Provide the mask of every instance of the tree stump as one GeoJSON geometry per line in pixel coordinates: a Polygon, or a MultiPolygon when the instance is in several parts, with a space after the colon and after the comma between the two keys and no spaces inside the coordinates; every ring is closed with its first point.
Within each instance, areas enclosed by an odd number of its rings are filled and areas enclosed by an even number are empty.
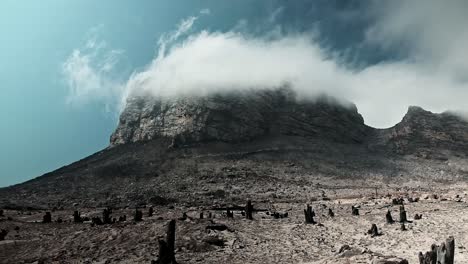
{"type": "Polygon", "coordinates": [[[358,208],[354,206],[352,206],[352,215],[358,216],[359,214],[359,208],[358,208]]]}
{"type": "Polygon", "coordinates": [[[389,224],[393,224],[394,222],[394,221],[391,214],[390,210],[388,210],[386,214],[386,222],[389,224]]]}
{"type": "Polygon", "coordinates": [[[8,231],[4,229],[3,229],[1,230],[0,231],[0,241],[3,241],[8,233],[8,231]]]}
{"type": "Polygon", "coordinates": [[[414,219],[414,220],[418,220],[422,219],[422,214],[415,214],[414,219]]]}
{"type": "Polygon", "coordinates": [[[199,219],[204,219],[204,215],[203,212],[200,212],[199,219]]]}
{"type": "Polygon", "coordinates": [[[251,220],[253,220],[253,215],[252,217],[253,211],[253,207],[250,200],[249,201],[248,199],[247,204],[245,208],[246,215],[246,219],[251,220]]]}
{"type": "Polygon", "coordinates": [[[103,217],[102,217],[104,225],[105,224],[112,224],[111,212],[112,212],[110,208],[107,208],[103,210],[103,217]]]}
{"type": "Polygon", "coordinates": [[[329,208],[328,211],[328,216],[333,218],[335,215],[331,208],[329,208]]]}
{"type": "Polygon", "coordinates": [[[52,217],[50,212],[46,212],[44,216],[43,217],[43,221],[41,222],[46,223],[51,223],[52,221],[52,217]]]}
{"type": "Polygon", "coordinates": [[[307,224],[316,224],[315,220],[314,222],[315,212],[313,211],[311,206],[307,204],[307,208],[305,210],[304,208],[305,222],[307,224]]]}
{"type": "Polygon", "coordinates": [[[371,235],[371,237],[379,236],[381,234],[378,231],[378,226],[377,228],[376,224],[372,224],[370,231],[369,229],[367,233],[371,235]]]}
{"type": "Polygon", "coordinates": [[[400,230],[402,231],[406,231],[407,230],[405,224],[403,223],[401,223],[400,230]]]}
{"type": "Polygon", "coordinates": [[[154,212],[154,211],[153,207],[149,207],[148,212],[148,217],[152,217],[154,212]]]}
{"type": "Polygon", "coordinates": [[[4,210],[2,209],[0,209],[0,217],[3,217],[4,215],[4,210]]]}
{"type": "Polygon", "coordinates": [[[234,213],[228,209],[227,210],[227,217],[229,218],[233,218],[234,217],[234,213]]]}
{"type": "Polygon", "coordinates": [[[424,254],[420,251],[418,255],[420,264],[454,264],[455,243],[454,239],[451,235],[448,239],[439,246],[433,244],[430,251],[429,251],[424,254]]]}
{"type": "Polygon", "coordinates": [[[73,215],[73,219],[74,223],[79,223],[83,222],[79,212],[78,211],[74,211],[73,215]]]}
{"type": "Polygon", "coordinates": [[[174,249],[175,249],[175,220],[171,220],[168,224],[166,238],[166,240],[161,239],[157,242],[159,242],[159,255],[158,260],[154,263],[163,264],[176,264],[174,249]]]}
{"type": "Polygon", "coordinates": [[[407,215],[405,209],[403,205],[401,205],[400,208],[400,223],[403,223],[408,222],[407,217],[407,215]]]}
{"type": "Polygon", "coordinates": [[[143,214],[142,211],[141,211],[137,209],[135,211],[134,217],[134,221],[137,222],[142,221],[143,214]]]}

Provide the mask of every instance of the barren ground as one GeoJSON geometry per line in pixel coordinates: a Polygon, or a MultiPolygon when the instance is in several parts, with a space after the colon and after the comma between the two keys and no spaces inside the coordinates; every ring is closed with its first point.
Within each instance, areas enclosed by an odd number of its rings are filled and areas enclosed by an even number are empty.
{"type": "MultiPolygon", "coordinates": [[[[375,198],[374,189],[364,188],[352,188],[336,190],[326,199],[311,199],[310,203],[317,214],[316,220],[323,225],[304,224],[303,211],[305,204],[291,201],[275,202],[253,202],[255,208],[288,213],[288,218],[275,219],[263,211],[255,213],[253,222],[243,218],[240,211],[236,211],[233,219],[225,217],[224,211],[214,210],[216,205],[199,207],[173,206],[157,206],[152,217],[147,216],[147,209],[143,208],[144,216],[143,221],[136,223],[132,221],[134,209],[114,209],[112,216],[117,218],[122,215],[127,215],[127,221],[109,225],[93,226],[89,223],[72,224],[72,210],[79,210],[83,216],[101,216],[102,208],[68,208],[52,212],[53,220],[62,217],[64,223],[40,224],[44,211],[24,211],[6,210],[5,216],[0,218],[0,229],[10,230],[5,240],[0,242],[0,263],[7,263],[110,263],[148,263],[158,257],[158,237],[163,236],[167,220],[180,218],[183,212],[187,212],[189,219],[177,220],[176,243],[176,257],[179,263],[353,263],[368,263],[379,255],[404,257],[411,263],[418,263],[417,256],[418,251],[427,251],[433,243],[441,243],[450,235],[455,237],[456,248],[455,263],[468,263],[468,255],[465,247],[468,242],[468,198],[465,185],[455,185],[428,191],[409,187],[404,191],[391,188],[379,189],[375,198]],[[399,205],[392,205],[391,199],[396,197],[419,197],[420,201],[412,203],[404,201],[409,219],[413,221],[414,213],[422,214],[422,219],[406,224],[407,231],[400,231],[400,223],[386,224],[385,214],[389,208],[397,221],[399,205]],[[213,222],[226,224],[229,229],[224,231],[208,231],[204,228],[213,222]],[[373,238],[366,234],[372,223],[376,224],[383,235],[373,238]],[[213,245],[205,242],[212,235],[224,241],[224,246],[213,245]],[[351,205],[361,205],[359,216],[351,216],[351,205]],[[205,218],[211,211],[213,218],[198,220],[200,212],[204,212],[205,218]],[[328,207],[336,213],[334,218],[327,217],[328,207]],[[349,245],[351,249],[339,254],[342,245],[349,245]],[[432,194],[437,194],[437,200],[432,194]]],[[[325,193],[332,193],[325,188],[325,193]]]]}

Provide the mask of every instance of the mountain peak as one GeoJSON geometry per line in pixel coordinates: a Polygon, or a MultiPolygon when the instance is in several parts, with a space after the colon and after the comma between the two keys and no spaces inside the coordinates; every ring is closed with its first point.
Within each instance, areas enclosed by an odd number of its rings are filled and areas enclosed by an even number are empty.
{"type": "Polygon", "coordinates": [[[153,97],[136,97],[128,100],[126,108],[121,116],[119,126],[111,138],[111,145],[117,145],[132,142],[144,141],[162,137],[173,138],[177,143],[184,144],[213,141],[232,142],[246,142],[263,136],[274,135],[290,135],[306,137],[322,137],[344,142],[362,141],[366,134],[367,129],[361,116],[353,104],[341,104],[333,98],[324,96],[311,100],[302,100],[298,99],[295,92],[288,88],[252,90],[213,94],[205,96],[197,96],[161,99],[153,97]]]}

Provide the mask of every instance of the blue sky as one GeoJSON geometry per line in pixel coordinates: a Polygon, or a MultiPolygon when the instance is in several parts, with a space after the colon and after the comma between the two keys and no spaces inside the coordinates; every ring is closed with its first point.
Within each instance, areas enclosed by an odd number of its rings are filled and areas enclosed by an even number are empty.
{"type": "MultiPolygon", "coordinates": [[[[70,76],[64,73],[64,66],[77,50],[79,59],[91,58],[94,66],[103,64],[107,55],[117,50],[118,58],[109,71],[95,73],[100,79],[99,85],[128,87],[132,77],[147,74],[152,82],[160,85],[165,66],[179,63],[187,68],[201,66],[208,71],[210,64],[199,58],[187,58],[193,53],[211,55],[210,51],[196,45],[218,41],[227,48],[220,47],[217,54],[221,54],[219,67],[238,69],[243,65],[232,65],[233,60],[221,57],[233,53],[246,60],[241,63],[249,65],[251,61],[277,64],[284,63],[284,67],[267,69],[282,77],[283,68],[293,69],[304,65],[311,72],[319,72],[321,76],[333,76],[326,79],[300,79],[298,85],[318,87],[333,94],[345,94],[346,99],[355,102],[370,125],[384,127],[392,125],[401,118],[409,104],[417,104],[439,112],[452,107],[463,110],[466,87],[464,72],[467,65],[459,59],[458,51],[468,43],[468,37],[460,26],[465,20],[466,3],[458,2],[440,7],[436,1],[430,1],[425,11],[429,18],[418,16],[422,1],[407,4],[403,1],[390,1],[376,5],[374,1],[311,1],[247,0],[225,1],[185,1],[73,0],[69,1],[53,0],[32,1],[4,0],[0,2],[0,125],[0,187],[24,181],[80,159],[106,147],[117,123],[118,107],[115,102],[123,98],[121,92],[114,94],[113,88],[95,87],[80,100],[74,100],[70,85],[70,76]],[[163,59],[154,63],[158,53],[158,42],[163,34],[170,37],[189,17],[198,17],[184,35],[174,42],[163,59]],[[376,112],[376,107],[390,100],[398,103],[376,112]],[[460,42],[460,47],[439,40],[441,36],[460,42]],[[90,42],[103,44],[101,48],[86,48],[90,42]],[[274,55],[286,52],[292,55],[287,59],[274,55]],[[407,93],[409,87],[423,87],[427,90],[414,89],[407,93]],[[415,33],[430,30],[429,34],[415,33]],[[449,70],[440,71],[440,65],[449,70]],[[180,59],[180,54],[190,54],[180,59]],[[376,86],[385,86],[378,91],[376,86]],[[450,54],[443,50],[453,50],[450,54]]],[[[231,79],[211,81],[208,73],[203,83],[219,86],[232,83],[231,79]]],[[[296,71],[284,71],[285,78],[295,77],[296,71]]],[[[267,78],[269,72],[260,72],[252,77],[267,78]]],[[[144,87],[160,94],[161,88],[144,87]]],[[[246,72],[239,71],[237,76],[244,76],[246,72]]],[[[184,84],[194,81],[188,77],[184,84]]],[[[73,87],[82,92],[84,87],[73,87]]],[[[183,89],[195,89],[189,85],[183,89]]],[[[166,87],[175,87],[173,82],[166,87]]],[[[252,85],[248,82],[239,85],[252,85]]]]}

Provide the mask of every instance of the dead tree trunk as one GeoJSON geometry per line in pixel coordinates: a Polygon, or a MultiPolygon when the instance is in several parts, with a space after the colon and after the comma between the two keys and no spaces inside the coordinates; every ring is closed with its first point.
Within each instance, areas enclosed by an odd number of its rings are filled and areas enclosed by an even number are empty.
{"type": "Polygon", "coordinates": [[[353,206],[352,207],[352,215],[358,216],[359,214],[359,209],[357,207],[353,206]]]}
{"type": "Polygon", "coordinates": [[[233,218],[234,217],[234,213],[228,209],[227,210],[227,217],[229,218],[233,218]]]}
{"type": "Polygon", "coordinates": [[[305,223],[309,224],[316,224],[315,220],[314,222],[315,213],[310,205],[309,206],[308,204],[306,209],[304,209],[305,221],[305,223]]]}
{"type": "Polygon", "coordinates": [[[408,222],[407,218],[407,214],[403,205],[401,205],[400,208],[400,223],[403,223],[408,222]]]}
{"type": "Polygon", "coordinates": [[[134,216],[134,220],[135,222],[142,221],[143,214],[142,211],[141,211],[137,209],[136,208],[134,216]]]}
{"type": "Polygon", "coordinates": [[[0,241],[3,241],[8,233],[8,231],[3,229],[1,229],[0,232],[0,241]]]}
{"type": "Polygon", "coordinates": [[[390,210],[388,210],[386,214],[386,222],[389,224],[393,224],[394,222],[394,221],[391,214],[390,210]]]}
{"type": "Polygon", "coordinates": [[[178,264],[176,263],[174,249],[175,251],[175,224],[176,224],[175,220],[171,220],[168,224],[166,238],[166,240],[161,239],[157,242],[159,242],[159,256],[157,261],[152,263],[165,264],[178,264]]]}
{"type": "Polygon", "coordinates": [[[250,200],[249,201],[248,199],[247,204],[245,208],[246,215],[246,219],[251,220],[253,220],[252,211],[253,213],[253,207],[250,200]]]}
{"type": "Polygon", "coordinates": [[[82,221],[80,214],[78,211],[74,211],[73,215],[74,223],[81,223],[82,221]]]}
{"type": "Polygon", "coordinates": [[[51,223],[52,221],[52,217],[50,212],[46,212],[44,216],[43,217],[43,221],[41,222],[46,223],[51,223]]]}
{"type": "Polygon", "coordinates": [[[103,223],[106,224],[112,224],[111,211],[111,209],[109,208],[107,208],[103,210],[103,223]]]}
{"type": "Polygon", "coordinates": [[[372,224],[371,228],[372,229],[368,230],[368,234],[372,235],[371,236],[371,237],[375,237],[380,235],[379,231],[378,233],[378,229],[376,225],[377,224],[372,224]]]}
{"type": "Polygon", "coordinates": [[[148,212],[148,217],[152,217],[154,212],[154,211],[153,207],[149,207],[148,212]]]}
{"type": "Polygon", "coordinates": [[[454,264],[455,243],[454,239],[451,235],[448,239],[439,246],[434,244],[431,246],[431,250],[425,253],[419,252],[419,256],[418,254],[420,264],[454,264]]]}

